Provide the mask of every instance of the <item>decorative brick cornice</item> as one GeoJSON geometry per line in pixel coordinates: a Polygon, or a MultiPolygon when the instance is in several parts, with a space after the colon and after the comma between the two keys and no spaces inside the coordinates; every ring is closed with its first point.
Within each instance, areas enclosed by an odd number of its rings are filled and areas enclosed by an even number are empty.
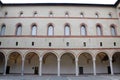
{"type": "Polygon", "coordinates": [[[16,48],[12,47],[14,48],[1,47],[0,50],[3,49],[1,50],[5,49],[9,50],[13,49],[18,50],[120,50],[120,48],[22,48],[18,47],[20,48],[16,48]]]}
{"type": "Polygon", "coordinates": [[[102,18],[88,17],[43,17],[37,16],[39,17],[33,17],[27,16],[25,17],[0,17],[0,19],[24,19],[22,18],[27,19],[31,19],[29,18],[34,19],[94,19],[97,20],[95,19],[100,20],[118,20],[120,18],[102,18]]]}
{"type": "Polygon", "coordinates": [[[64,36],[60,35],[48,36],[42,36],[36,35],[38,36],[26,35],[17,36],[13,35],[3,35],[5,36],[0,36],[0,38],[13,38],[11,37],[18,38],[25,38],[23,37],[30,38],[120,38],[120,36],[103,36],[105,35],[101,36],[82,36],[76,35],[64,36]]]}

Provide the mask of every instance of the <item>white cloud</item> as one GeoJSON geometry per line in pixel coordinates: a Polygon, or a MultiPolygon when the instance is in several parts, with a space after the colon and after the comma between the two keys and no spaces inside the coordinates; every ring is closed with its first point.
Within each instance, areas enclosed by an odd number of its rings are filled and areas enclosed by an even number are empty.
{"type": "Polygon", "coordinates": [[[107,0],[109,1],[105,0],[107,1],[101,0],[0,0],[4,3],[87,3],[100,4],[113,4],[118,0],[107,0]]]}

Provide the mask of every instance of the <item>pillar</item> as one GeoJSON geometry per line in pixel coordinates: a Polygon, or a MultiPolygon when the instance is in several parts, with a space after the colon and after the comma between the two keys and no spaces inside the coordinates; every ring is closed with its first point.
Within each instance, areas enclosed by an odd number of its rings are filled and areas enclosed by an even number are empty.
{"type": "Polygon", "coordinates": [[[93,75],[96,75],[96,60],[97,59],[93,58],[93,75]]]}
{"type": "Polygon", "coordinates": [[[42,58],[40,58],[39,61],[39,76],[42,76],[42,58]]]}
{"type": "Polygon", "coordinates": [[[109,60],[110,63],[111,75],[115,74],[113,72],[113,70],[112,59],[111,57],[109,60]]]}
{"type": "Polygon", "coordinates": [[[5,59],[4,70],[3,75],[6,75],[6,71],[8,59],[8,56],[6,54],[5,59]]]}
{"type": "Polygon", "coordinates": [[[75,58],[75,64],[76,76],[78,76],[78,58],[75,58]]]}
{"type": "Polygon", "coordinates": [[[60,76],[60,58],[58,58],[58,67],[57,65],[58,69],[57,67],[58,72],[57,75],[60,76]]]}
{"type": "Polygon", "coordinates": [[[21,72],[21,76],[25,75],[24,74],[24,68],[25,58],[22,58],[22,65],[21,72]]]}

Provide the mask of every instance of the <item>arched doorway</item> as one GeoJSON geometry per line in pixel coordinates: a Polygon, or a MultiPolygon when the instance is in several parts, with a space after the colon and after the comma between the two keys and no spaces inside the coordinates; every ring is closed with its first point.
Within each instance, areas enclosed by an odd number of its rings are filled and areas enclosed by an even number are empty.
{"type": "Polygon", "coordinates": [[[78,65],[79,69],[78,67],[79,71],[79,74],[92,74],[93,72],[93,65],[92,60],[93,60],[91,55],[88,53],[84,53],[80,54],[80,55],[78,59],[78,63],[79,67],[78,65]]]}
{"type": "Polygon", "coordinates": [[[112,57],[113,66],[113,70],[115,74],[120,74],[120,52],[118,52],[114,53],[114,55],[112,57]]]}
{"type": "Polygon", "coordinates": [[[43,57],[43,63],[42,72],[43,74],[47,74],[52,75],[50,74],[55,75],[57,75],[57,56],[54,54],[50,52],[51,53],[46,53],[43,57]]]}
{"type": "Polygon", "coordinates": [[[25,61],[24,72],[26,74],[38,74],[39,72],[39,57],[36,53],[32,52],[28,53],[25,57],[25,61]]]}
{"type": "Polygon", "coordinates": [[[6,74],[12,73],[12,74],[16,73],[14,74],[19,73],[21,73],[21,70],[22,58],[20,54],[21,53],[16,52],[12,52],[12,54],[11,52],[8,58],[8,61],[6,70],[6,74]]]}
{"type": "Polygon", "coordinates": [[[101,52],[97,54],[96,59],[96,73],[101,74],[110,74],[111,72],[109,62],[109,58],[107,54],[103,52],[101,52]]]}
{"type": "Polygon", "coordinates": [[[61,75],[64,74],[70,75],[73,74],[71,75],[75,74],[75,58],[73,54],[71,53],[65,53],[61,56],[61,60],[60,58],[61,62],[60,66],[61,64],[60,69],[61,67],[60,71],[61,69],[61,75]]]}
{"type": "Polygon", "coordinates": [[[4,71],[2,70],[4,70],[5,58],[4,54],[1,52],[0,53],[0,74],[3,74],[4,71]]]}

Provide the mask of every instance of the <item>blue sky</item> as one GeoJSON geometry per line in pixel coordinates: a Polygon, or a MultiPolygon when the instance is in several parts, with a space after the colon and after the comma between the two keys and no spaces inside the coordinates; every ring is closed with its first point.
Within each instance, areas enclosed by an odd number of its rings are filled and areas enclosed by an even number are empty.
{"type": "Polygon", "coordinates": [[[97,4],[113,4],[118,0],[0,0],[4,3],[84,3],[97,4]]]}

